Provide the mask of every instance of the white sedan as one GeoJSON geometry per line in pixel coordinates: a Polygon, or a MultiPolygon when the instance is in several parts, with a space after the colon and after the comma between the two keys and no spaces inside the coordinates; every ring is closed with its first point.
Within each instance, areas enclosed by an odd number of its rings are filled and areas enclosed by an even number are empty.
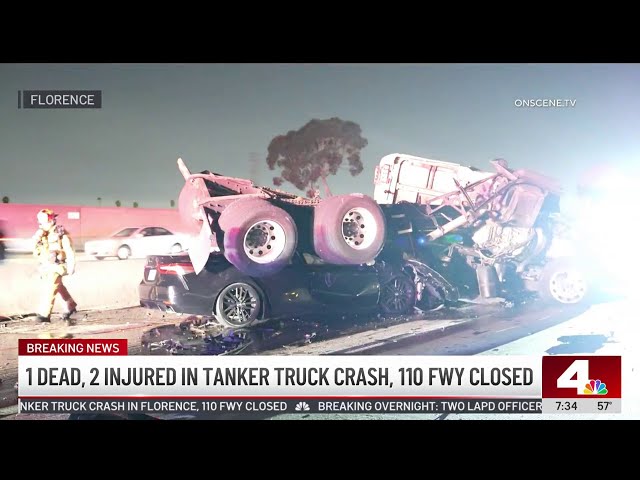
{"type": "Polygon", "coordinates": [[[123,260],[133,257],[143,257],[156,254],[175,254],[188,250],[189,236],[183,234],[173,233],[162,227],[147,226],[145,227],[132,227],[121,230],[104,239],[89,241],[85,243],[84,250],[87,255],[92,256],[99,260],[109,257],[116,257],[123,260]]]}

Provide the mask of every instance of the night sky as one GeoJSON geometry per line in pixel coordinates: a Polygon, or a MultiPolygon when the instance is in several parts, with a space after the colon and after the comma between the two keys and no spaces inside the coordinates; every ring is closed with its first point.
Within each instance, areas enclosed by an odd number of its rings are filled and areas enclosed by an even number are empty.
{"type": "MultiPolygon", "coordinates": [[[[373,194],[373,169],[383,155],[399,152],[491,169],[489,159],[504,158],[514,167],[533,169],[554,176],[572,188],[582,171],[602,161],[636,171],[640,168],[640,64],[452,65],[357,64],[353,65],[203,64],[161,65],[100,64],[92,65],[4,64],[0,66],[0,196],[9,196],[12,203],[53,203],[98,205],[97,197],[102,197],[102,205],[113,205],[117,198],[126,206],[137,200],[142,207],[169,207],[171,198],[175,200],[183,183],[175,162],[181,155],[192,171],[208,169],[233,176],[248,177],[268,186],[278,171],[269,171],[265,163],[267,147],[274,136],[299,128],[311,119],[337,117],[359,123],[369,143],[362,153],[365,170],[355,178],[344,172],[328,180],[334,193],[360,192],[373,194]],[[17,91],[30,89],[103,90],[103,108],[98,110],[18,110],[17,91]],[[541,99],[545,98],[575,100],[574,108],[516,108],[516,99],[541,99]],[[258,154],[258,169],[249,161],[258,154]]],[[[303,194],[288,183],[281,188],[303,194]]]]}

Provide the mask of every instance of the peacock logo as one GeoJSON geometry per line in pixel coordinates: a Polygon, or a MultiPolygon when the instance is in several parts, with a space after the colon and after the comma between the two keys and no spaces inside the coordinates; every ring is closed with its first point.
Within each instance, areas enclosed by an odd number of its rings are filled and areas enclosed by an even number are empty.
{"type": "Polygon", "coordinates": [[[305,402],[298,402],[295,407],[295,411],[308,411],[310,410],[310,406],[305,402]]]}
{"type": "Polygon", "coordinates": [[[590,380],[585,386],[583,393],[586,395],[605,395],[609,392],[606,387],[606,384],[602,382],[598,379],[599,380],[590,380]]]}

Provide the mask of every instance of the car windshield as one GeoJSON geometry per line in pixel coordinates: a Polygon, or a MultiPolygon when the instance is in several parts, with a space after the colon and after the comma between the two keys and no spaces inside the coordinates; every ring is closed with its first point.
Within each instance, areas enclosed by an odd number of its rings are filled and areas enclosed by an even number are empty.
{"type": "Polygon", "coordinates": [[[132,235],[137,229],[138,228],[126,228],[112,235],[114,237],[128,237],[132,235]]]}

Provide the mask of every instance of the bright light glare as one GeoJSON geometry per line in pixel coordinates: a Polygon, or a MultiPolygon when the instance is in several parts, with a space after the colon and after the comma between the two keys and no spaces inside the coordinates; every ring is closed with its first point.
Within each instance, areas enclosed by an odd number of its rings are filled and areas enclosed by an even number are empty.
{"type": "Polygon", "coordinates": [[[619,192],[623,189],[627,189],[632,187],[632,183],[629,177],[623,175],[619,173],[612,173],[601,177],[593,183],[592,187],[597,191],[606,192],[619,192]]]}
{"type": "Polygon", "coordinates": [[[640,229],[640,214],[635,202],[629,201],[633,197],[637,198],[637,192],[631,186],[635,184],[635,179],[611,175],[603,178],[602,187],[594,197],[578,197],[570,199],[564,204],[568,207],[564,213],[570,227],[570,237],[575,249],[575,254],[591,269],[597,271],[596,280],[600,287],[613,293],[630,296],[636,295],[640,286],[640,250],[635,247],[640,229]]]}

